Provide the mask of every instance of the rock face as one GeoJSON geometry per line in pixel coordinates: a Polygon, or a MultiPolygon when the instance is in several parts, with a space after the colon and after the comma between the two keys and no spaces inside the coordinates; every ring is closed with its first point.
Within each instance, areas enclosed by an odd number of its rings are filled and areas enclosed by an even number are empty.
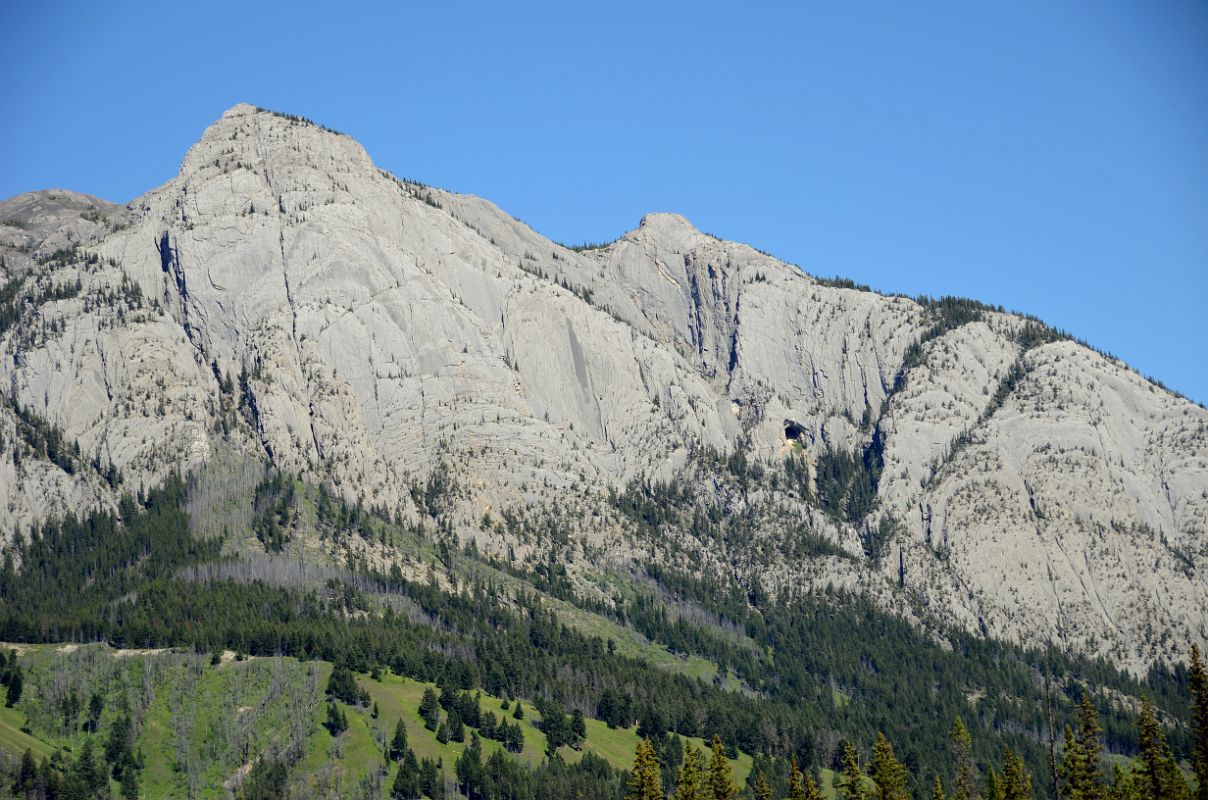
{"type": "MultiPolygon", "coordinates": [[[[1020,317],[985,308],[953,308],[823,283],[746,245],[716,240],[674,214],[653,214],[609,246],[577,252],[553,243],[485,201],[399,180],[377,169],[356,141],[302,120],[238,105],[222,116],[187,153],[178,176],[123,208],[63,191],[27,194],[0,204],[0,358],[0,529],[7,537],[48,515],[113,504],[118,494],[206,464],[217,440],[390,513],[414,514],[411,487],[437,470],[451,470],[458,481],[459,535],[485,538],[470,522],[489,510],[559,504],[598,510],[603,494],[636,481],[673,479],[702,447],[778,468],[787,456],[815,471],[827,454],[850,453],[874,474],[875,504],[858,518],[792,506],[816,533],[857,554],[861,531],[886,530],[885,557],[870,565],[788,560],[766,574],[772,584],[835,582],[864,591],[890,607],[921,607],[941,620],[1011,639],[1050,639],[1138,667],[1208,635],[1208,411],[1149,383],[1125,366],[1020,317]]],[[[576,534],[625,554],[608,525],[587,520],[576,534]]]]}

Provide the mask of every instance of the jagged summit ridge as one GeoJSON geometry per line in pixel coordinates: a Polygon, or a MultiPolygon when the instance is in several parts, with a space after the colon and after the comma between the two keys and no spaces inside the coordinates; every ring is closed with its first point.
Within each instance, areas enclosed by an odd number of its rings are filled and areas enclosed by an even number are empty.
{"type": "Polygon", "coordinates": [[[571,571],[649,555],[609,517],[606,494],[637,482],[687,479],[702,452],[735,453],[772,471],[797,458],[813,481],[833,453],[881,466],[867,513],[847,519],[767,488],[726,501],[732,513],[761,514],[758,541],[716,547],[683,540],[701,570],[745,570],[758,551],[809,531],[853,554],[853,559],[780,557],[757,571],[770,588],[836,585],[865,593],[887,606],[1014,639],[1052,639],[1139,665],[1166,652],[1157,630],[1204,641],[1208,515],[1208,412],[1149,384],[1126,367],[1009,313],[913,301],[830,285],[742,244],[715,239],[676,214],[652,213],[610,245],[575,252],[548,240],[486,201],[397,179],[377,168],[358,142],[305,121],[239,104],[226,112],[187,153],[177,177],[122,208],[44,193],[0,204],[0,248],[15,305],[1,332],[0,529],[8,534],[50,514],[115,502],[117,493],[206,465],[222,450],[259,459],[395,515],[416,515],[411,486],[442,469],[457,479],[456,535],[502,556],[534,557],[540,546],[480,529],[482,514],[557,504],[580,517],[571,571]],[[28,443],[28,417],[57,427],[80,451],[70,469],[28,443]],[[866,564],[860,542],[889,522],[885,558],[866,564]],[[42,204],[37,224],[21,210],[42,204]]]}

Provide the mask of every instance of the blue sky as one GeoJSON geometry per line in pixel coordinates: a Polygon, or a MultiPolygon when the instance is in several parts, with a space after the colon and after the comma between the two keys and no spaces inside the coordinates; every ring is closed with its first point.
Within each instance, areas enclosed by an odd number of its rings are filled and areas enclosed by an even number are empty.
{"type": "Polygon", "coordinates": [[[35,188],[65,187],[124,202],[173,176],[186,149],[224,109],[240,101],[304,115],[357,137],[385,169],[455,190],[483,195],[553,238],[566,242],[610,240],[651,210],[679,211],[705,231],[754,244],[823,275],[839,274],[892,292],[964,295],[1039,315],[1200,401],[1208,400],[1208,5],[1200,0],[1023,0],[1014,2],[661,4],[356,3],[10,3],[0,14],[0,48],[8,68],[0,92],[0,197],[35,188]]]}

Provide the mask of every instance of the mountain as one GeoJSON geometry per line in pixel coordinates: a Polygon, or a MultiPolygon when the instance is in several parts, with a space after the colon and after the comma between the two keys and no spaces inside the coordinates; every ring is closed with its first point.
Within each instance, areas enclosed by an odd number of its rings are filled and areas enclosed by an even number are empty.
{"type": "MultiPolygon", "coordinates": [[[[377,168],[355,140],[302,119],[238,104],[207,129],[171,181],[122,207],[66,191],[34,192],[0,203],[0,529],[7,541],[47,518],[117,507],[124,492],[147,492],[175,474],[209,475],[192,524],[231,528],[222,499],[257,483],[264,464],[392,519],[432,522],[453,541],[519,571],[559,564],[576,594],[607,606],[629,585],[664,568],[733,581],[757,600],[841,589],[922,626],[951,626],[1016,643],[1054,642],[1075,653],[1109,657],[1138,672],[1208,638],[1208,412],[1037,320],[971,301],[885,296],[843,281],[817,279],[752,247],[711,237],[675,214],[651,214],[611,244],[581,249],[556,244],[484,200],[398,179],[377,168]]],[[[382,567],[397,558],[389,542],[364,541],[357,556],[382,567]]],[[[297,515],[280,521],[288,538],[321,546],[297,515]]]]}

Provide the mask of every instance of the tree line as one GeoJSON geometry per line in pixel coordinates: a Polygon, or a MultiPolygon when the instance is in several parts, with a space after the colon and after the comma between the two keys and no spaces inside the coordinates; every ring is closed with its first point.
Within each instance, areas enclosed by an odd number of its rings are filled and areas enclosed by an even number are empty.
{"type": "MultiPolygon", "coordinates": [[[[1051,752],[1052,800],[1208,800],[1208,673],[1198,647],[1192,644],[1189,667],[1191,727],[1194,740],[1187,777],[1170,748],[1151,700],[1142,697],[1137,724],[1140,752],[1127,764],[1118,758],[1108,765],[1098,713],[1088,697],[1082,697],[1075,725],[1066,725],[1059,759],[1056,741],[1051,752]]],[[[649,737],[638,742],[624,800],[735,800],[742,795],[757,800],[823,800],[818,781],[810,769],[802,770],[794,757],[785,765],[774,760],[755,765],[744,792],[734,782],[723,742],[715,735],[708,760],[696,747],[685,748],[677,764],[668,760],[649,737]],[[663,773],[669,770],[674,774],[673,784],[663,773]]],[[[1035,784],[1022,759],[1005,746],[998,767],[990,765],[980,781],[973,755],[972,736],[959,717],[950,730],[949,775],[933,775],[929,797],[933,800],[1036,800],[1035,784]]],[[[878,731],[867,763],[862,763],[857,747],[851,740],[844,742],[835,787],[838,800],[912,800],[909,769],[898,757],[890,740],[878,731]]]]}

